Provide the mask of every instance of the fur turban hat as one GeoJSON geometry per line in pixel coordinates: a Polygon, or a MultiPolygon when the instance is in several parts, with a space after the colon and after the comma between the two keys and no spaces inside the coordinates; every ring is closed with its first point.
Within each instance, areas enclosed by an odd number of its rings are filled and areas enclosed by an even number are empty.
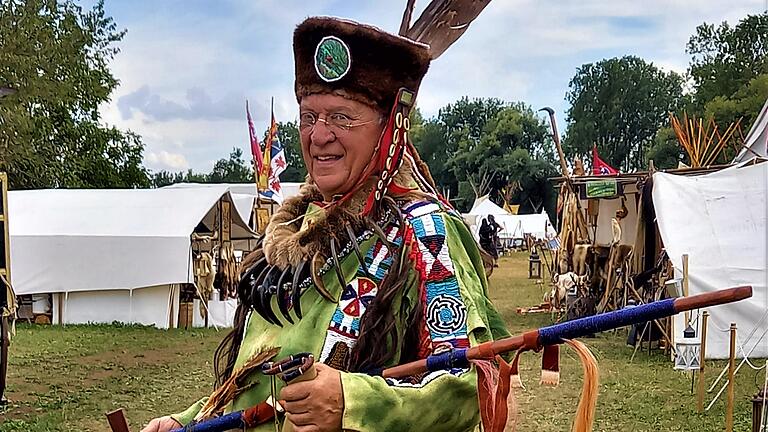
{"type": "Polygon", "coordinates": [[[400,88],[404,87],[415,93],[427,71],[431,59],[428,45],[388,33],[375,27],[337,18],[327,17],[311,17],[298,25],[294,33],[295,89],[297,100],[314,93],[333,93],[377,107],[384,113],[389,113],[400,88]]]}

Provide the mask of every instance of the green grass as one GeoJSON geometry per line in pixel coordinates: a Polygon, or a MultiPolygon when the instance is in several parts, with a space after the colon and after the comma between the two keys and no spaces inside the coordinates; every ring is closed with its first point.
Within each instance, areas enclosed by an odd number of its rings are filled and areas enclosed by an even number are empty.
{"type": "Polygon", "coordinates": [[[223,334],[212,330],[177,330],[165,331],[139,326],[37,326],[19,325],[10,350],[7,396],[13,403],[0,411],[0,431],[100,431],[109,430],[103,413],[122,407],[127,410],[132,430],[137,430],[150,419],[159,414],[179,411],[198,398],[210,393],[212,384],[212,354],[223,334]]]}
{"type": "MultiPolygon", "coordinates": [[[[0,410],[0,432],[31,431],[107,431],[104,413],[120,407],[125,408],[134,431],[154,416],[178,411],[211,391],[213,351],[224,333],[213,330],[167,331],[137,326],[37,326],[19,325],[11,346],[7,395],[13,403],[0,410]]],[[[712,431],[724,429],[724,396],[709,413],[696,413],[695,396],[690,393],[690,375],[674,371],[668,357],[658,352],[639,352],[631,363],[632,349],[624,344],[626,333],[619,331],[584,340],[594,352],[600,365],[600,392],[594,431],[712,431]]],[[[521,374],[527,389],[515,391],[520,412],[518,431],[568,431],[575,411],[582,382],[581,366],[569,348],[563,348],[561,359],[561,386],[555,389],[538,386],[540,355],[526,353],[521,360],[521,374]]],[[[550,324],[553,317],[547,314],[517,315],[516,307],[540,304],[544,288],[527,279],[527,255],[518,254],[502,259],[491,280],[491,296],[513,333],[550,324]]],[[[735,431],[749,431],[751,423],[751,395],[756,392],[755,372],[743,368],[736,379],[735,431]]],[[[712,381],[725,362],[710,362],[707,382],[712,381]]]]}
{"type": "MultiPolygon", "coordinates": [[[[649,355],[647,349],[636,354],[634,360],[630,362],[633,349],[625,344],[626,331],[602,333],[595,338],[581,340],[590,347],[598,360],[600,372],[600,390],[596,412],[594,432],[615,431],[658,432],[663,431],[706,431],[725,430],[725,392],[710,411],[702,414],[696,413],[696,395],[691,393],[691,374],[673,370],[669,356],[655,350],[649,355]]],[[[521,376],[527,390],[517,390],[516,395],[520,414],[518,425],[519,431],[568,431],[576,410],[582,383],[581,365],[575,353],[564,346],[561,350],[561,384],[558,388],[539,387],[540,359],[539,354],[527,353],[521,359],[521,376]]],[[[520,306],[532,306],[541,303],[545,287],[527,278],[527,255],[517,254],[501,259],[500,266],[491,278],[491,297],[514,334],[553,323],[552,317],[548,314],[518,315],[515,309],[520,306]]],[[[757,390],[755,372],[745,366],[739,373],[736,380],[734,416],[734,431],[751,431],[751,398],[757,390]]],[[[727,362],[707,362],[707,384],[711,384],[727,362]]],[[[706,394],[705,407],[715,394],[706,394]]],[[[757,380],[762,383],[762,372],[757,380]]]]}

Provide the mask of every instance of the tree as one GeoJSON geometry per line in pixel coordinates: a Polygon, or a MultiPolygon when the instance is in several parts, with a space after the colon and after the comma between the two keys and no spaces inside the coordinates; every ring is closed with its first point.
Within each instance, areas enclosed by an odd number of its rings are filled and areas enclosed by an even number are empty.
{"type": "Polygon", "coordinates": [[[683,104],[683,78],[673,72],[663,72],[652,64],[632,55],[583,65],[569,83],[569,91],[566,96],[571,105],[567,113],[567,135],[563,144],[564,150],[569,157],[578,156],[587,157],[593,145],[597,145],[601,157],[613,166],[625,171],[642,168],[644,164],[644,152],[651,144],[659,128],[668,123],[668,113],[677,111],[683,104]]]}
{"type": "MultiPolygon", "coordinates": [[[[694,107],[699,113],[714,110],[706,105],[715,99],[729,99],[749,85],[757,77],[768,73],[768,13],[756,15],[750,15],[743,19],[733,28],[725,21],[718,27],[705,23],[696,28],[696,33],[689,40],[686,51],[691,57],[689,72],[694,84],[694,107]]],[[[756,116],[757,112],[741,112],[737,115],[756,116]]],[[[744,120],[749,121],[754,117],[750,117],[744,120]]]]}
{"type": "Polygon", "coordinates": [[[214,163],[213,169],[206,179],[206,183],[244,183],[253,182],[253,170],[251,166],[244,161],[242,148],[234,147],[228,159],[220,159],[214,163]]]}
{"type": "Polygon", "coordinates": [[[280,122],[277,124],[278,130],[278,137],[285,149],[287,167],[280,176],[281,181],[288,182],[304,182],[307,174],[306,168],[304,164],[301,148],[300,137],[297,122],[280,122]]]}
{"type": "Polygon", "coordinates": [[[252,166],[244,161],[242,149],[234,147],[227,160],[223,158],[216,161],[210,173],[195,173],[191,169],[186,172],[178,172],[174,173],[164,170],[152,174],[151,183],[153,187],[162,187],[177,183],[253,183],[253,173],[252,166]]]}
{"type": "Polygon", "coordinates": [[[725,127],[729,124],[736,121],[741,120],[740,126],[746,132],[757,118],[768,96],[768,72],[754,78],[741,88],[734,93],[731,97],[717,96],[705,104],[705,118],[713,117],[718,125],[725,127]]]}
{"type": "Polygon", "coordinates": [[[548,178],[556,174],[552,163],[553,153],[546,148],[551,148],[547,127],[526,104],[518,103],[504,106],[492,117],[487,120],[476,141],[465,135],[457,144],[457,151],[449,157],[447,165],[459,181],[458,204],[466,209],[477,197],[488,194],[499,197],[504,201],[520,204],[523,212],[539,212],[544,204],[551,208],[554,204],[554,192],[548,178]]]}
{"type": "Polygon", "coordinates": [[[683,149],[676,136],[672,127],[664,127],[659,129],[654,139],[653,143],[648,150],[646,154],[646,162],[653,160],[656,169],[664,169],[677,168],[679,162],[685,162],[683,149]]]}
{"type": "Polygon", "coordinates": [[[471,100],[466,96],[459,100],[440,109],[437,117],[418,123],[421,116],[419,112],[417,119],[417,124],[412,133],[411,138],[420,155],[428,166],[439,189],[446,196],[453,197],[458,195],[467,196],[466,185],[460,189],[460,183],[453,170],[448,165],[450,159],[458,151],[461,142],[465,143],[464,148],[471,148],[474,144],[479,143],[486,122],[503,108],[504,102],[498,99],[482,99],[478,98],[471,100]]]}
{"type": "Polygon", "coordinates": [[[111,17],[106,17],[102,0],[86,12],[71,0],[6,0],[0,3],[0,87],[12,87],[16,93],[0,99],[0,171],[8,172],[11,187],[19,189],[53,187],[144,187],[149,185],[148,173],[141,163],[144,147],[138,135],[101,124],[98,106],[108,101],[118,82],[106,66],[119,50],[113,45],[124,37],[125,31],[118,31],[111,17]]]}

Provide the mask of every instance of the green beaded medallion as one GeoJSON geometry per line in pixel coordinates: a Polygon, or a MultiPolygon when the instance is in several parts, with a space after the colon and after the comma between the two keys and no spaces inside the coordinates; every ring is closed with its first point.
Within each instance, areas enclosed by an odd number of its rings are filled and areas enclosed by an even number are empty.
{"type": "Polygon", "coordinates": [[[315,53],[315,68],[317,73],[324,81],[329,82],[337,81],[342,78],[349,72],[351,64],[351,58],[349,49],[345,43],[340,39],[334,36],[328,36],[323,38],[317,46],[315,53]]]}

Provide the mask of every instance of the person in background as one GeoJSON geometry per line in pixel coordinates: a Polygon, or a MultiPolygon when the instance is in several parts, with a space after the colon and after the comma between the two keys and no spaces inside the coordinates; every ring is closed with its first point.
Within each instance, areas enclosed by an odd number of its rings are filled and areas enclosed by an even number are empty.
{"type": "Polygon", "coordinates": [[[494,260],[494,266],[496,265],[495,262],[498,258],[498,251],[496,247],[495,238],[496,234],[495,230],[492,225],[488,222],[488,218],[483,218],[481,224],[479,231],[479,242],[484,251],[488,253],[494,260]]]}

